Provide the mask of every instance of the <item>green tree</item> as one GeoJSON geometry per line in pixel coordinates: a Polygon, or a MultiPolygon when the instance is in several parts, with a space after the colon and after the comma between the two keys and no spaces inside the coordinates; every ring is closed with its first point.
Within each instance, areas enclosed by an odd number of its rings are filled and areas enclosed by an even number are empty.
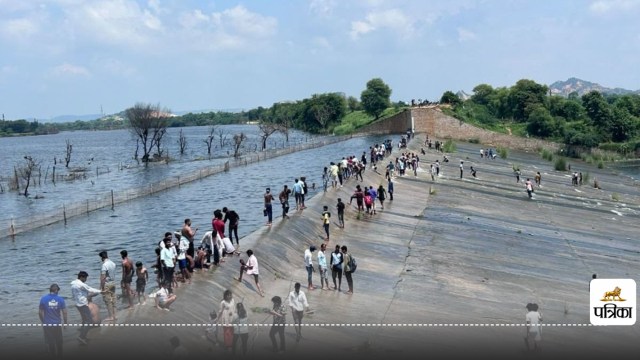
{"type": "Polygon", "coordinates": [[[547,137],[554,136],[557,131],[557,127],[556,120],[552,117],[550,113],[544,106],[540,105],[535,105],[531,111],[529,115],[528,121],[527,130],[530,134],[540,137],[547,137]]]}
{"type": "Polygon", "coordinates": [[[494,91],[493,87],[487,84],[480,84],[473,88],[474,93],[471,97],[471,100],[477,104],[484,105],[488,105],[491,99],[492,95],[494,95],[494,91]]]}
{"type": "Polygon", "coordinates": [[[547,86],[538,84],[534,81],[526,79],[521,79],[510,90],[509,99],[509,103],[513,113],[513,118],[517,121],[527,121],[530,112],[534,109],[534,105],[540,104],[544,104],[545,98],[547,94],[548,90],[547,86]]]}
{"type": "Polygon", "coordinates": [[[440,100],[440,103],[447,104],[454,106],[458,105],[462,103],[461,99],[454,93],[451,91],[445,91],[442,96],[440,100]]]}
{"type": "Polygon", "coordinates": [[[350,112],[353,112],[361,109],[361,105],[357,98],[353,96],[349,96],[347,99],[348,108],[350,112]]]}
{"type": "Polygon", "coordinates": [[[365,90],[361,94],[361,101],[364,111],[368,114],[378,119],[382,112],[390,106],[390,96],[392,91],[387,84],[385,84],[381,78],[374,78],[367,82],[365,90]]]}

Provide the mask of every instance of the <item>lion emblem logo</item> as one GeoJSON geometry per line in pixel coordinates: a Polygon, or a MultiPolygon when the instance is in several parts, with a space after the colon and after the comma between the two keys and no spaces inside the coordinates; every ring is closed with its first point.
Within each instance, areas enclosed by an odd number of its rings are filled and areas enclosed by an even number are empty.
{"type": "Polygon", "coordinates": [[[614,290],[605,292],[605,293],[601,301],[625,301],[627,300],[621,298],[620,295],[622,290],[618,287],[616,286],[614,290]]]}

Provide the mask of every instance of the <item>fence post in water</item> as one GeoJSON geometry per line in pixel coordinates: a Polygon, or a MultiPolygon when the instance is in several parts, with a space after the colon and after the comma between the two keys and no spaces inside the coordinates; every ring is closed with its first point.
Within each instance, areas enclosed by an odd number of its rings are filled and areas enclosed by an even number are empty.
{"type": "Polygon", "coordinates": [[[86,204],[87,202],[87,211],[86,209],[87,212],[87,216],[89,213],[89,200],[88,198],[86,204]]]}
{"type": "Polygon", "coordinates": [[[114,192],[115,191],[111,190],[111,201],[112,207],[111,205],[111,210],[114,210],[114,192]]]}
{"type": "Polygon", "coordinates": [[[64,224],[67,225],[66,209],[66,207],[64,203],[63,206],[63,212],[64,224]]]}

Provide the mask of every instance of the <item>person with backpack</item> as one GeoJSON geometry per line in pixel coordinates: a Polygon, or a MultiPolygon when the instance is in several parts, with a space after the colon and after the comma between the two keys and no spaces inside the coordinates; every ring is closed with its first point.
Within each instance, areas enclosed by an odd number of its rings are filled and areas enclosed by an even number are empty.
{"type": "Polygon", "coordinates": [[[353,257],[348,253],[348,249],[346,245],[343,245],[341,248],[343,259],[343,272],[346,278],[349,290],[348,289],[347,294],[353,294],[353,283],[352,274],[355,270],[354,261],[353,257]]]}

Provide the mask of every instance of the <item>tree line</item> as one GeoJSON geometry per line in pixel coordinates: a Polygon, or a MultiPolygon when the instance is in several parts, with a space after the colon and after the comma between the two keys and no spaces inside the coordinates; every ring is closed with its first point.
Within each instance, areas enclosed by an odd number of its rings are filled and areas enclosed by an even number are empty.
{"type": "MultiPolygon", "coordinates": [[[[359,99],[353,96],[347,96],[343,93],[335,92],[316,94],[302,100],[286,102],[278,102],[267,108],[261,106],[247,111],[235,112],[222,112],[190,113],[179,116],[168,116],[162,121],[169,127],[199,126],[253,123],[266,123],[276,125],[284,130],[292,128],[316,134],[322,134],[331,133],[334,127],[338,125],[346,114],[353,111],[362,110],[377,119],[390,104],[391,89],[380,78],[374,78],[368,82],[359,99]]],[[[99,119],[88,121],[77,121],[61,123],[42,123],[37,121],[29,122],[25,120],[6,121],[0,122],[0,136],[14,135],[19,134],[26,135],[47,134],[62,131],[85,130],[103,130],[126,129],[130,128],[130,119],[126,113],[128,109],[120,113],[99,119]]]]}
{"type": "Polygon", "coordinates": [[[487,84],[477,85],[473,90],[473,94],[468,100],[463,100],[449,90],[442,95],[441,102],[452,106],[450,112],[457,118],[492,129],[508,127],[521,130],[519,135],[531,136],[561,142],[569,148],[590,148],[599,147],[624,153],[640,150],[640,95],[635,94],[615,95],[593,91],[581,96],[575,91],[566,97],[551,94],[548,87],[527,79],[521,79],[514,86],[494,88],[487,84]]]}

